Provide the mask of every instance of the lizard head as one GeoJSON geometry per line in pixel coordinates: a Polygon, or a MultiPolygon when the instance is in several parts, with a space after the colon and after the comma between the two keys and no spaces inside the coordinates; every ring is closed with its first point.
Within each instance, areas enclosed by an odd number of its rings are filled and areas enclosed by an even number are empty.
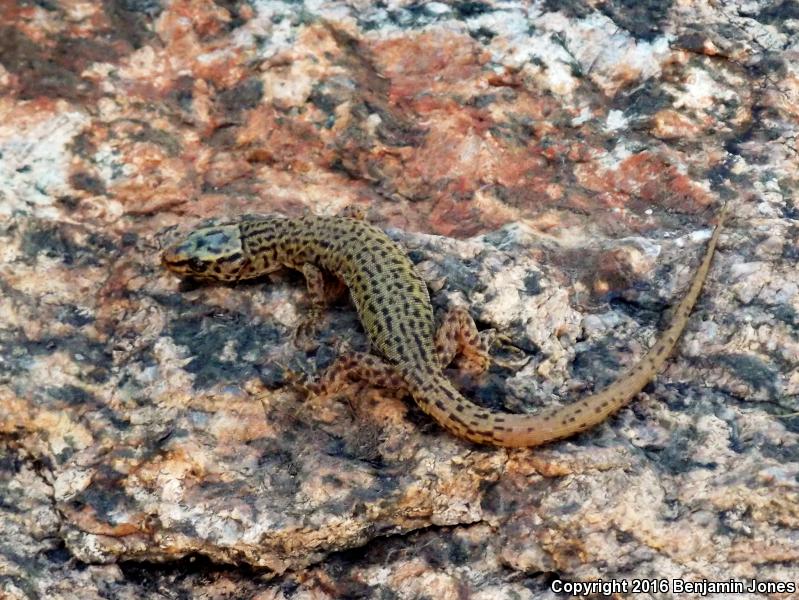
{"type": "Polygon", "coordinates": [[[239,225],[222,225],[201,228],[194,230],[183,239],[164,250],[162,254],[162,265],[180,277],[189,279],[234,282],[239,280],[250,263],[243,246],[239,225]]]}

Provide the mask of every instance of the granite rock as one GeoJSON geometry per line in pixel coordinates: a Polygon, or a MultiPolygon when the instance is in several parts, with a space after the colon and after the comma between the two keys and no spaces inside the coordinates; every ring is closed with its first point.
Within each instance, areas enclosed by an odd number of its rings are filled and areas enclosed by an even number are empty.
{"type": "Polygon", "coordinates": [[[666,580],[672,598],[676,581],[796,582],[799,569],[799,236],[797,135],[799,131],[799,16],[794,2],[633,3],[176,1],[84,2],[5,2],[0,9],[0,526],[0,598],[555,598],[555,582],[666,580]],[[159,266],[159,250],[180,232],[204,221],[265,212],[334,214],[353,204],[404,246],[429,286],[437,314],[454,305],[467,306],[481,328],[495,328],[511,339],[485,377],[471,379],[448,370],[461,389],[484,406],[518,413],[570,400],[608,384],[650,347],[691,277],[721,204],[731,212],[702,298],[668,367],[630,406],[590,432],[543,448],[511,451],[473,445],[446,434],[401,393],[355,385],[335,397],[316,397],[304,388],[346,346],[366,351],[367,341],[348,302],[331,305],[312,348],[299,349],[290,338],[309,307],[301,277],[290,272],[240,286],[182,286],[159,266]]]}

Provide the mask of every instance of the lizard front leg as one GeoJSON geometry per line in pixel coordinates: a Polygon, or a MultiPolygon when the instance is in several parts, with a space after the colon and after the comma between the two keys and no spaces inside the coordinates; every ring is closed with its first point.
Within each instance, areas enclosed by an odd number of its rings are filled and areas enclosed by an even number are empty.
{"type": "Polygon", "coordinates": [[[309,346],[321,320],[324,310],[329,303],[347,289],[339,280],[332,286],[326,285],[325,277],[322,271],[312,263],[306,262],[300,268],[306,280],[307,290],[310,298],[311,306],[308,313],[298,326],[294,336],[295,344],[301,347],[309,346]]]}
{"type": "Polygon", "coordinates": [[[348,205],[341,210],[338,214],[340,217],[353,219],[362,221],[366,219],[366,213],[364,209],[358,206],[352,205],[348,205]]]}

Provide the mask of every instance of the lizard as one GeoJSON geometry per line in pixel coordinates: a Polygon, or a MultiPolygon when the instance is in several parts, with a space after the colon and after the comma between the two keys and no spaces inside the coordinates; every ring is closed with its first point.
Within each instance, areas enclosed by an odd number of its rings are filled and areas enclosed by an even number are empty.
{"type": "Polygon", "coordinates": [[[467,369],[478,372],[489,368],[488,346],[465,307],[451,308],[437,331],[427,286],[401,247],[389,238],[384,231],[364,220],[362,213],[339,216],[318,216],[310,214],[295,218],[274,215],[198,228],[162,252],[162,264],[178,277],[195,280],[233,283],[256,278],[285,267],[303,272],[312,304],[311,315],[318,315],[326,304],[325,273],[333,274],[346,285],[373,350],[380,353],[352,352],[339,356],[321,377],[316,391],[335,392],[352,379],[409,392],[421,409],[451,433],[476,443],[508,447],[533,447],[589,430],[629,403],[659,372],[684,329],[707,276],[727,211],[722,210],[698,268],[663,333],[643,357],[607,387],[563,406],[544,408],[533,414],[503,412],[481,407],[460,394],[442,371],[458,354],[467,369]]]}

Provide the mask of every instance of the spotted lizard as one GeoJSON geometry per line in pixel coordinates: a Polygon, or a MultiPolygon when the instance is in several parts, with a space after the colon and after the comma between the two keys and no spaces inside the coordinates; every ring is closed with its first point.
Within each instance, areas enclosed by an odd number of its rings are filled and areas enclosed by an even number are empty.
{"type": "Polygon", "coordinates": [[[437,331],[426,285],[403,250],[381,230],[362,219],[362,215],[285,217],[270,216],[196,229],[162,253],[162,264],[180,277],[208,281],[235,282],[256,278],[285,267],[303,272],[315,315],[326,305],[325,273],[333,274],[346,284],[372,347],[381,355],[353,352],[340,356],[321,378],[317,391],[332,392],[354,379],[408,391],[424,412],[455,435],[479,443],[510,447],[531,447],[567,437],[596,425],[630,402],[660,370],[685,327],[709,269],[724,218],[723,210],[700,264],[669,325],[645,356],[605,389],[561,407],[546,408],[533,414],[506,413],[481,407],[462,396],[442,372],[458,354],[467,368],[477,372],[487,369],[489,360],[486,338],[481,336],[468,312],[460,307],[449,310],[437,331]]]}

